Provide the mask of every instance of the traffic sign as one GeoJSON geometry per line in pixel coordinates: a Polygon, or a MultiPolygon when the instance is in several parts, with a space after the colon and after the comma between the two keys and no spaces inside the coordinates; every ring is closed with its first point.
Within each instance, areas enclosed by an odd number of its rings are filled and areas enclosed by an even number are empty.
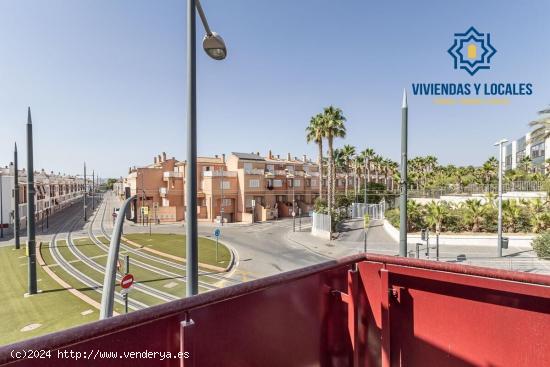
{"type": "Polygon", "coordinates": [[[142,205],[141,210],[142,215],[148,215],[149,213],[149,207],[147,206],[143,206],[142,205]]]}
{"type": "Polygon", "coordinates": [[[292,211],[292,216],[294,217],[296,215],[295,211],[292,211]]]}
{"type": "Polygon", "coordinates": [[[126,289],[132,286],[134,281],[134,278],[132,274],[127,274],[121,279],[120,284],[120,286],[124,289],[126,289]]]}
{"type": "Polygon", "coordinates": [[[221,230],[218,228],[217,227],[214,231],[214,236],[216,237],[220,237],[221,233],[221,230]]]}

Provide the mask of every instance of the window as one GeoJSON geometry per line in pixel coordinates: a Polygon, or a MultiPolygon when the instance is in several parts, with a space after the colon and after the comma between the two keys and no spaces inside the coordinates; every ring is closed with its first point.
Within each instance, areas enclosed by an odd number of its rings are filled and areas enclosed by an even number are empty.
{"type": "Polygon", "coordinates": [[[205,166],[204,169],[204,171],[210,171],[210,167],[209,166],[205,166]]]}
{"type": "Polygon", "coordinates": [[[293,186],[296,187],[300,187],[301,184],[301,180],[297,179],[294,179],[293,182],[293,186]]]}
{"type": "Polygon", "coordinates": [[[520,163],[520,161],[524,158],[526,153],[525,150],[523,150],[518,152],[517,151],[516,158],[516,163],[520,163]]]}
{"type": "Polygon", "coordinates": [[[545,155],[545,151],[544,142],[539,142],[541,143],[536,144],[531,147],[531,157],[533,158],[544,157],[545,155]]]}
{"type": "Polygon", "coordinates": [[[273,187],[282,187],[282,180],[278,179],[274,179],[276,180],[273,180],[273,187]]]}
{"type": "Polygon", "coordinates": [[[289,172],[294,172],[294,166],[290,165],[287,165],[286,168],[289,172]]]}
{"type": "Polygon", "coordinates": [[[220,188],[223,189],[230,189],[230,181],[227,181],[223,180],[225,181],[220,181],[220,188]]]}
{"type": "Polygon", "coordinates": [[[260,180],[258,179],[250,179],[249,182],[249,187],[252,188],[259,188],[260,186],[260,180]]]}
{"type": "Polygon", "coordinates": [[[318,183],[316,179],[312,179],[311,182],[311,187],[315,187],[319,184],[318,183]]]}
{"type": "Polygon", "coordinates": [[[274,171],[274,165],[270,164],[268,164],[267,166],[266,164],[266,169],[268,172],[273,173],[274,171]]]}
{"type": "Polygon", "coordinates": [[[227,207],[233,206],[232,205],[232,200],[230,199],[224,198],[222,201],[222,206],[227,207]]]}
{"type": "Polygon", "coordinates": [[[512,164],[512,155],[507,155],[509,156],[506,156],[505,162],[506,166],[511,166],[512,164]]]}
{"type": "Polygon", "coordinates": [[[245,200],[245,207],[247,208],[251,208],[252,206],[252,197],[246,197],[245,200]]]}
{"type": "Polygon", "coordinates": [[[244,163],[244,170],[245,172],[249,172],[252,171],[253,165],[252,167],[252,163],[244,163]]]}

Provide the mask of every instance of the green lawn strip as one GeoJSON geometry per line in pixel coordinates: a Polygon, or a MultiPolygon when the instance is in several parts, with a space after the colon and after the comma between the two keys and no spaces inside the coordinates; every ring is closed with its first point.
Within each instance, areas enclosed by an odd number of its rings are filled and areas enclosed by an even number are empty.
{"type": "MultiPolygon", "coordinates": [[[[183,283],[171,277],[157,273],[151,270],[146,269],[136,264],[132,264],[132,259],[138,257],[134,254],[130,254],[130,272],[134,277],[135,281],[176,296],[181,296],[180,288],[184,288],[183,283]],[[164,285],[169,284],[175,282],[177,285],[173,287],[164,287],[164,285]]],[[[105,266],[107,262],[107,256],[104,256],[91,258],[93,256],[97,256],[98,252],[101,255],[106,255],[106,253],[96,245],[91,242],[91,240],[77,241],[77,245],[81,251],[93,261],[103,266],[105,266]]],[[[156,262],[138,256],[139,261],[143,262],[149,265],[156,265],[156,262]]],[[[183,270],[177,271],[166,266],[164,266],[166,270],[170,270],[174,273],[184,276],[183,270]]],[[[121,250],[120,256],[122,268],[121,271],[124,271],[125,264],[122,260],[126,252],[121,250]]]]}
{"type": "Polygon", "coordinates": [[[38,289],[42,292],[27,298],[23,296],[27,291],[27,263],[28,259],[25,255],[25,248],[14,250],[10,247],[1,247],[0,252],[0,269],[2,269],[2,281],[0,281],[0,294],[2,294],[2,307],[0,307],[0,345],[7,344],[52,332],[61,330],[98,319],[98,313],[96,309],[66,291],[43,271],[41,267],[37,266],[38,289]],[[42,325],[34,330],[24,332],[20,331],[23,327],[34,323],[42,325]],[[94,311],[90,314],[84,316],[80,313],[90,309],[94,311]]]}
{"type": "MultiPolygon", "coordinates": [[[[50,266],[50,269],[63,280],[69,284],[74,288],[100,303],[101,301],[101,294],[88,286],[81,282],[66,271],[54,261],[49,250],[47,246],[43,245],[42,250],[42,255],[46,264],[50,265],[53,264],[57,264],[54,266],[50,266]]],[[[114,305],[114,310],[119,313],[123,312],[123,306],[116,303],[114,305]]]]}
{"type": "MultiPolygon", "coordinates": [[[[182,277],[185,276],[185,271],[183,263],[178,261],[165,258],[148,252],[144,252],[144,250],[140,250],[134,246],[130,245],[125,241],[121,242],[134,250],[141,252],[145,255],[152,256],[159,259],[160,261],[156,261],[142,255],[126,251],[122,247],[120,251],[120,258],[122,263],[124,255],[129,254],[131,260],[134,259],[144,263],[148,265],[153,266],[162,270],[177,274],[182,277]],[[161,262],[163,260],[167,260],[176,263],[181,264],[180,268],[165,264],[161,262]]],[[[103,237],[98,237],[104,244],[107,240],[103,237]]]]}
{"type": "MultiPolygon", "coordinates": [[[[128,239],[139,244],[168,254],[185,258],[186,256],[185,236],[177,234],[161,234],[157,233],[153,235],[138,233],[124,235],[128,239]]],[[[228,266],[231,256],[229,249],[224,245],[221,242],[218,247],[218,258],[219,262],[216,261],[216,241],[200,237],[198,243],[198,250],[199,262],[224,268],[228,266]]]]}
{"type": "MultiPolygon", "coordinates": [[[[94,280],[100,284],[103,284],[104,278],[104,272],[96,270],[87,264],[83,262],[75,257],[67,246],[66,241],[58,241],[58,247],[62,255],[66,260],[71,261],[70,265],[93,280],[94,280]]],[[[137,290],[134,290],[133,295],[134,299],[148,305],[154,305],[159,304],[164,302],[162,300],[137,290]]],[[[86,253],[82,250],[85,248],[89,249],[92,246],[80,246],[79,248],[86,256],[86,253]]]]}

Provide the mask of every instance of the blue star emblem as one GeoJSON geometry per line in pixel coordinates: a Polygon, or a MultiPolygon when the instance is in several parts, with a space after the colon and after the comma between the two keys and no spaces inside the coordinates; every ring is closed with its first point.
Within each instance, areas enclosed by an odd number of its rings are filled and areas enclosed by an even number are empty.
{"type": "Polygon", "coordinates": [[[489,69],[492,56],[498,51],[491,45],[490,34],[488,33],[479,33],[473,26],[463,33],[455,33],[454,44],[446,51],[453,57],[454,63],[454,69],[465,69],[472,77],[479,69],[489,69]]]}

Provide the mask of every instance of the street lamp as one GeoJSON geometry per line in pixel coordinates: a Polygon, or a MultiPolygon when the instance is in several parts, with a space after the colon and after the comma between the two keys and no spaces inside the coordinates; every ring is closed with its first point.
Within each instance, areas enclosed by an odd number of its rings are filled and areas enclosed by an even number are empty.
{"type": "Polygon", "coordinates": [[[502,151],[504,142],[505,143],[509,141],[506,139],[502,139],[493,145],[499,147],[499,156],[498,179],[498,218],[497,241],[498,241],[497,248],[497,256],[502,258],[502,177],[503,157],[502,151]]]}
{"type": "Polygon", "coordinates": [[[222,37],[211,31],[199,0],[187,0],[187,66],[188,82],[187,87],[188,91],[187,122],[187,171],[185,185],[185,194],[186,212],[185,216],[186,226],[186,239],[187,275],[186,292],[188,296],[198,294],[198,241],[197,218],[197,151],[196,84],[196,15],[195,10],[197,10],[206,32],[203,42],[203,47],[206,53],[215,60],[223,60],[228,53],[222,37]]]}
{"type": "Polygon", "coordinates": [[[292,182],[291,187],[292,185],[292,208],[293,226],[293,232],[295,232],[295,218],[296,214],[295,209],[295,192],[294,175],[290,173],[288,169],[285,169],[286,176],[287,178],[287,185],[288,183],[288,182],[292,182]],[[289,180],[292,179],[292,181],[289,180]]]}

